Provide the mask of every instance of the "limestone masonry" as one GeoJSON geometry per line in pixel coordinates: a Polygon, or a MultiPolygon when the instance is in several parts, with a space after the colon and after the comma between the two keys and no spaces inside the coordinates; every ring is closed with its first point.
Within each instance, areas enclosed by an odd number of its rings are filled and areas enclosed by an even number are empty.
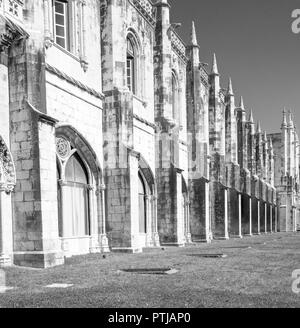
{"type": "Polygon", "coordinates": [[[300,230],[299,171],[300,146],[292,114],[284,110],[281,131],[277,134],[266,134],[254,120],[252,111],[246,110],[242,96],[237,102],[230,78],[227,89],[222,88],[215,54],[209,73],[202,59],[193,22],[190,42],[186,46],[177,32],[178,24],[170,23],[170,5],[164,0],[0,0],[0,265],[18,265],[44,268],[64,263],[65,257],[82,254],[114,251],[125,252],[140,252],[144,248],[165,245],[184,246],[190,243],[209,242],[213,239],[241,238],[255,234],[300,230]]]}

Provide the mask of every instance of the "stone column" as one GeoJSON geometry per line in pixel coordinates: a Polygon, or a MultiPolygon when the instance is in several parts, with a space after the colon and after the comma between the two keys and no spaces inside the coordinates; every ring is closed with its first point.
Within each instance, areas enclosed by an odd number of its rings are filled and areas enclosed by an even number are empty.
{"type": "Polygon", "coordinates": [[[249,236],[252,236],[252,198],[250,195],[249,200],[249,236]]]}
{"type": "Polygon", "coordinates": [[[95,216],[95,201],[94,197],[95,193],[95,190],[93,185],[88,185],[87,189],[88,189],[89,208],[90,228],[90,253],[96,253],[100,252],[99,242],[98,237],[98,219],[96,214],[95,216]]]}
{"type": "Polygon", "coordinates": [[[12,220],[11,201],[11,197],[10,193],[6,193],[5,191],[0,189],[0,266],[8,266],[12,264],[13,250],[12,227],[12,220]]]}
{"type": "Polygon", "coordinates": [[[258,201],[256,197],[252,197],[252,234],[253,234],[257,235],[259,232],[259,221],[258,217],[259,213],[258,206],[259,206],[258,201]]]}
{"type": "Polygon", "coordinates": [[[195,179],[197,178],[189,180],[190,192],[190,228],[193,242],[210,242],[212,238],[212,234],[210,212],[210,186],[209,181],[202,179],[195,179]]]}
{"type": "Polygon", "coordinates": [[[261,226],[260,220],[261,218],[261,202],[262,201],[258,200],[258,232],[257,232],[259,236],[261,233],[261,228],[260,230],[261,226]]]}
{"type": "Polygon", "coordinates": [[[178,168],[176,175],[177,187],[176,204],[177,209],[175,215],[176,218],[174,218],[177,222],[175,223],[176,227],[175,229],[176,237],[176,242],[178,246],[181,246],[185,244],[185,225],[182,208],[182,196],[183,198],[182,189],[182,171],[178,168]]]}
{"type": "Polygon", "coordinates": [[[97,213],[98,219],[98,227],[99,245],[101,249],[102,252],[109,252],[108,237],[107,239],[106,230],[106,218],[105,197],[105,193],[106,187],[103,183],[97,188],[96,194],[97,200],[97,209],[98,209],[97,213]]]}
{"type": "Polygon", "coordinates": [[[225,208],[224,210],[225,214],[224,227],[225,231],[224,236],[225,239],[229,239],[228,226],[228,188],[225,188],[224,191],[224,204],[225,208]]]}
{"type": "Polygon", "coordinates": [[[265,221],[264,220],[265,224],[265,233],[267,233],[267,203],[265,203],[265,215],[264,219],[265,221]]]}
{"type": "Polygon", "coordinates": [[[276,205],[275,207],[275,231],[277,234],[278,230],[278,209],[276,205]]]}
{"type": "Polygon", "coordinates": [[[154,195],[151,196],[152,215],[152,234],[153,234],[152,238],[154,245],[152,246],[159,247],[160,245],[160,243],[158,231],[157,214],[157,197],[154,195]]]}
{"type": "Polygon", "coordinates": [[[151,247],[153,246],[153,242],[152,225],[152,208],[151,199],[151,195],[145,195],[146,211],[146,247],[151,247]]]}
{"type": "Polygon", "coordinates": [[[240,192],[238,196],[239,208],[239,238],[242,238],[242,195],[240,192]]]}
{"type": "Polygon", "coordinates": [[[270,232],[273,233],[273,209],[271,204],[269,205],[270,209],[270,232]]]}
{"type": "Polygon", "coordinates": [[[296,208],[297,207],[293,206],[293,232],[296,232],[297,231],[296,222],[296,208]]]}
{"type": "Polygon", "coordinates": [[[185,225],[186,229],[185,230],[185,235],[186,243],[192,243],[190,227],[190,201],[188,200],[186,200],[184,206],[185,216],[186,220],[185,225]]]}
{"type": "Polygon", "coordinates": [[[68,256],[69,250],[69,244],[67,239],[66,238],[65,230],[67,230],[64,227],[67,222],[68,221],[64,218],[68,217],[69,214],[67,209],[68,207],[63,204],[67,202],[66,200],[66,196],[67,192],[66,191],[67,185],[65,181],[63,180],[59,180],[58,182],[60,186],[61,192],[61,210],[62,208],[61,217],[61,244],[62,252],[63,250],[65,256],[68,256]]]}

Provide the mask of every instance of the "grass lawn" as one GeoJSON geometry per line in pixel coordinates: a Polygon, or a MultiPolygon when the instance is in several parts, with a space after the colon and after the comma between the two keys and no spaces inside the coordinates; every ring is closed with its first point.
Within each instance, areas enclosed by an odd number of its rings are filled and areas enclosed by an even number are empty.
{"type": "Polygon", "coordinates": [[[171,248],[147,250],[142,254],[108,254],[105,259],[101,254],[83,256],[67,259],[66,265],[44,270],[21,268],[17,267],[5,268],[7,286],[15,288],[0,295],[0,307],[130,307],[134,308],[147,307],[155,307],[159,308],[172,307],[300,307],[300,294],[292,293],[292,272],[300,267],[300,234],[283,233],[245,238],[241,240],[215,241],[211,244],[201,244],[184,248],[171,248]],[[170,267],[179,271],[175,274],[169,275],[157,275],[132,273],[121,271],[127,269],[163,268],[170,267]],[[64,289],[57,288],[51,289],[44,286],[57,283],[72,284],[72,287],[64,289]],[[228,256],[224,258],[203,258],[198,254],[215,254],[223,253],[228,256]]]}

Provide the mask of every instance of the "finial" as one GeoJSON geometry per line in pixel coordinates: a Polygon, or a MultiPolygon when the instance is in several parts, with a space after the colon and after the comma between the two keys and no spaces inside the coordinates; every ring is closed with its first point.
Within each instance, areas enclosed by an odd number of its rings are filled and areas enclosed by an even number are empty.
{"type": "Polygon", "coordinates": [[[196,32],[195,25],[194,21],[192,21],[192,25],[191,40],[191,45],[196,46],[198,45],[196,32]]]}
{"type": "Polygon", "coordinates": [[[260,134],[262,133],[260,121],[258,121],[257,126],[257,133],[260,134]]]}
{"type": "Polygon", "coordinates": [[[273,150],[273,141],[271,137],[269,137],[269,149],[272,150],[273,150]]]}
{"type": "Polygon", "coordinates": [[[287,115],[286,108],[284,108],[283,112],[283,116],[282,127],[287,127],[287,115]]]}
{"type": "Polygon", "coordinates": [[[288,121],[288,125],[290,128],[294,128],[293,117],[292,111],[290,109],[289,111],[289,115],[288,113],[289,120],[288,121]]]}
{"type": "Polygon", "coordinates": [[[217,63],[216,56],[214,52],[213,57],[213,62],[212,69],[211,73],[215,75],[219,75],[217,63]]]}
{"type": "Polygon", "coordinates": [[[243,98],[241,95],[240,99],[240,103],[239,108],[243,109],[244,110],[245,110],[243,98]]]}
{"type": "Polygon", "coordinates": [[[227,95],[232,96],[235,94],[233,92],[232,81],[230,77],[229,78],[228,84],[227,95]]]}
{"type": "Polygon", "coordinates": [[[249,123],[255,124],[254,123],[253,112],[252,108],[249,115],[249,123]]]}

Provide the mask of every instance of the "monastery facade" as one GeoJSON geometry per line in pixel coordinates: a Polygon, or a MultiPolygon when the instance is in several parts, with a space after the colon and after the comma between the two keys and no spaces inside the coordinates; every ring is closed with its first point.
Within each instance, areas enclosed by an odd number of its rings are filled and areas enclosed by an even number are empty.
{"type": "Polygon", "coordinates": [[[164,245],[183,246],[193,243],[287,231],[297,231],[300,225],[299,178],[299,141],[292,114],[284,111],[281,132],[277,134],[266,134],[254,120],[253,113],[245,108],[242,96],[237,99],[230,78],[226,89],[222,88],[217,60],[214,54],[210,70],[202,62],[194,24],[188,44],[183,42],[177,31],[178,25],[170,21],[171,7],[165,0],[0,0],[0,250],[0,265],[18,265],[44,268],[64,263],[67,256],[114,251],[140,253],[144,248],[164,245]]]}

